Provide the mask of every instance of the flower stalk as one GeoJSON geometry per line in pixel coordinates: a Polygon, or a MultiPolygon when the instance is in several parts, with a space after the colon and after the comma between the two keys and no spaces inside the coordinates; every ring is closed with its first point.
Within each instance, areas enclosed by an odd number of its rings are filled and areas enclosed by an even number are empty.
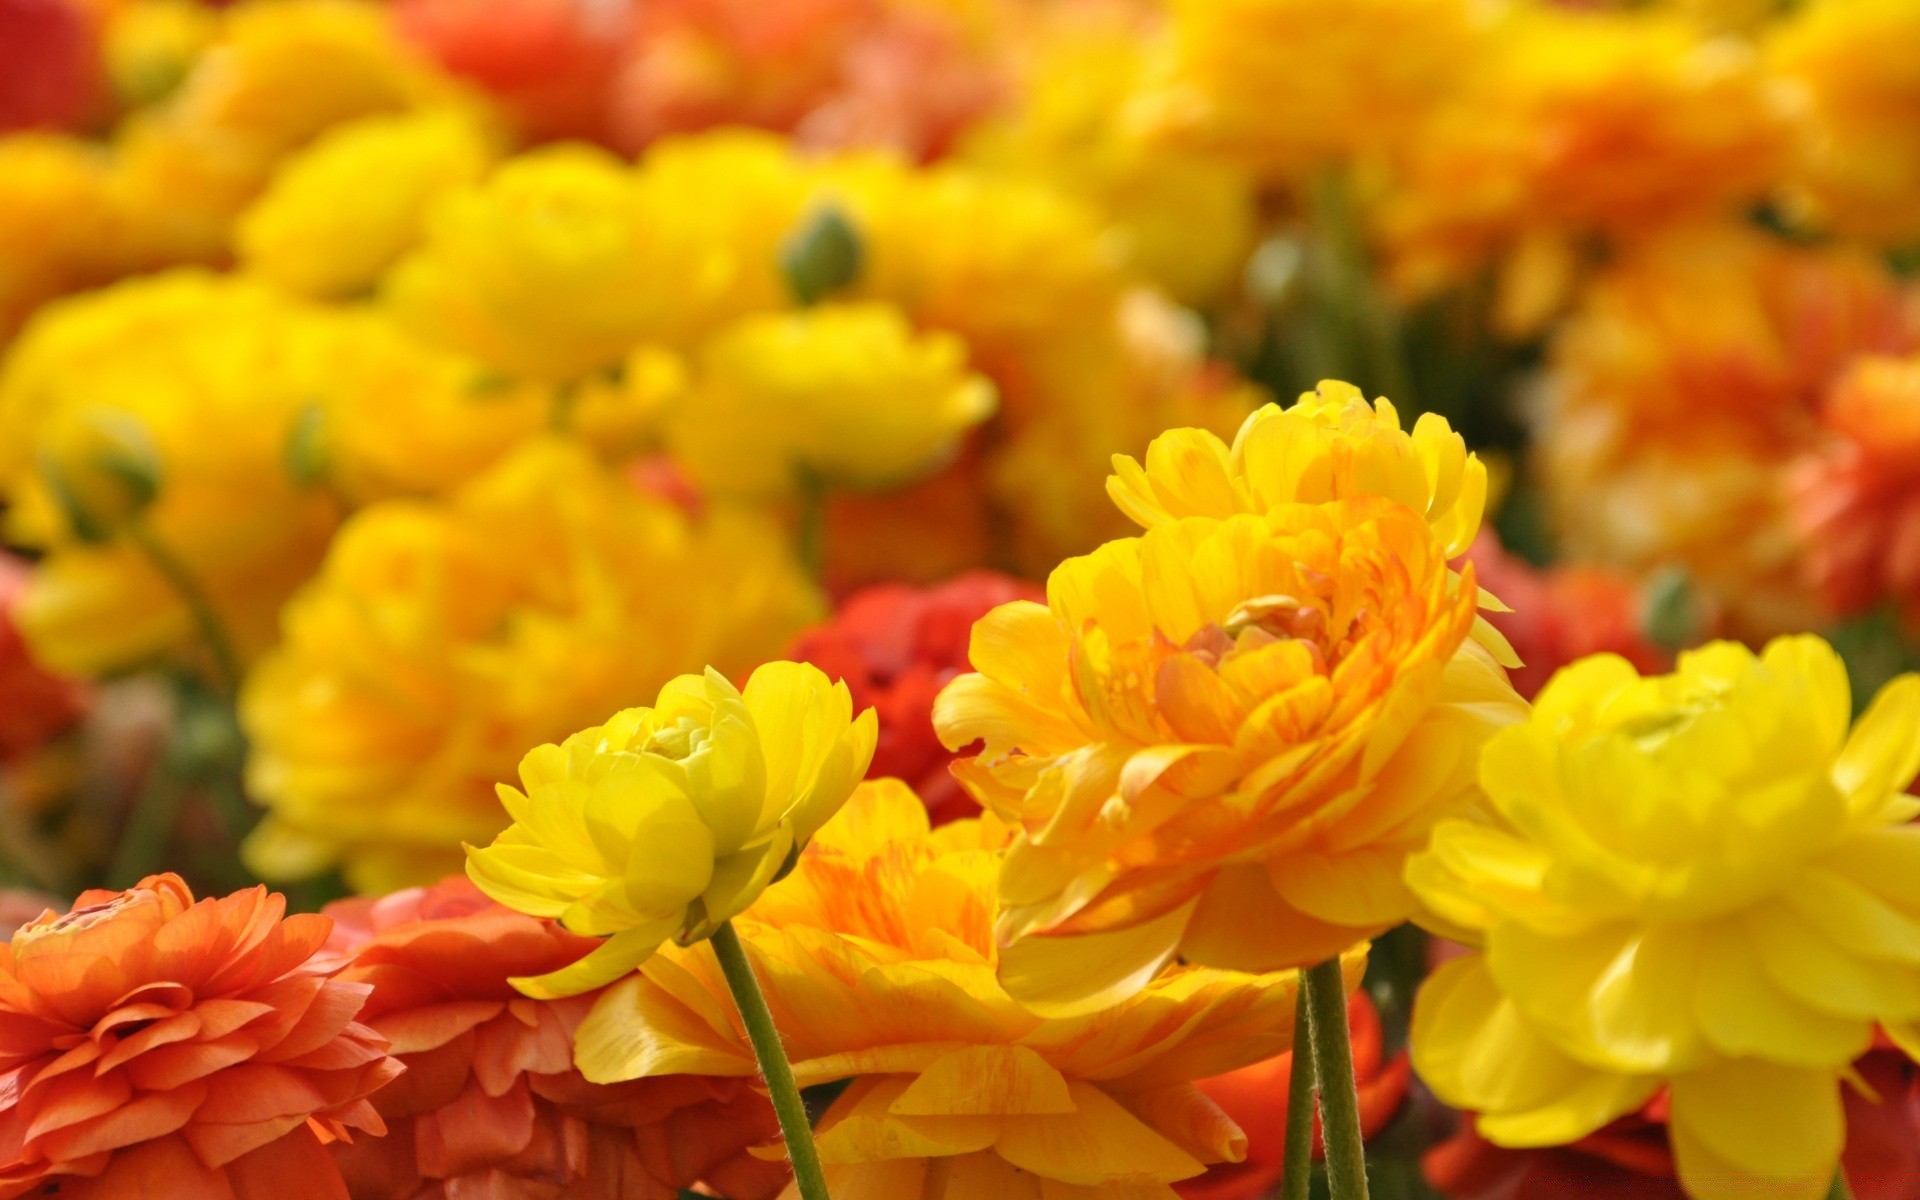
{"type": "Polygon", "coordinates": [[[1343,973],[1338,957],[1303,971],[1302,981],[1311,1032],[1313,1071],[1317,1085],[1329,1189],[1334,1200],[1368,1200],[1365,1149],[1359,1114],[1357,1080],[1354,1072],[1343,973]]]}
{"type": "Polygon", "coordinates": [[[730,921],[721,923],[710,939],[754,1050],[779,1123],[802,1200],[830,1200],[822,1168],[800,1092],[789,1061],[764,996],[737,934],[730,921]]]}
{"type": "Polygon", "coordinates": [[[1309,1008],[1304,992],[1305,972],[1301,972],[1302,989],[1297,997],[1292,1061],[1289,1082],[1289,1103],[1285,1136],[1281,1200],[1308,1200],[1312,1175],[1311,1151],[1315,1109],[1317,1104],[1316,1074],[1309,1008]]]}

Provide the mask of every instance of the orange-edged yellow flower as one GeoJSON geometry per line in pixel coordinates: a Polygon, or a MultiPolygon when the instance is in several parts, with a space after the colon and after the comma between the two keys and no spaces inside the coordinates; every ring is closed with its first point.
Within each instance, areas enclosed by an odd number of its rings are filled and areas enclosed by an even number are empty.
{"type": "Polygon", "coordinates": [[[710,663],[736,673],[777,654],[788,638],[820,612],[818,595],[800,572],[777,525],[761,517],[720,509],[697,521],[667,501],[648,497],[571,441],[544,439],[526,445],[442,501],[392,500],[361,509],[342,529],[317,580],[287,606],[283,644],[251,673],[240,703],[249,738],[251,790],[271,811],[247,843],[248,861],[266,878],[299,878],[341,863],[356,890],[376,893],[438,877],[459,866],[461,842],[484,843],[509,823],[493,793],[528,750],[650,696],[674,674],[710,663]]]}
{"type": "Polygon", "coordinates": [[[402,1072],[382,1037],[355,1020],[371,988],[337,980],[314,957],[333,925],[320,915],[284,916],[284,899],[261,888],[197,902],[179,877],[161,874],[122,892],[86,891],[65,916],[49,912],[20,929],[0,951],[0,1022],[9,1087],[0,1107],[6,1154],[0,1165],[0,1195],[108,1200],[139,1195],[256,1200],[283,1196],[291,1178],[316,1200],[347,1200],[347,1189],[323,1145],[357,1128],[377,1137],[386,1128],[366,1098],[402,1072]]]}
{"type": "Polygon", "coordinates": [[[529,995],[547,998],[579,994],[625,975],[667,941],[700,941],[752,903],[864,777],[877,742],[877,718],[871,708],[854,715],[849,689],[810,664],[776,661],[758,666],[740,689],[710,667],[704,675],[682,675],[664,685],[654,706],[624,710],[600,725],[530,751],[519,769],[524,792],[502,784],[498,794],[514,822],[486,848],[468,848],[468,874],[486,894],[517,910],[556,920],[573,932],[606,939],[590,955],[549,973],[515,981],[529,995]]]}
{"type": "MultiPolygon", "coordinates": [[[[1168,1184],[1244,1154],[1246,1138],[1191,1082],[1271,1056],[1289,1037],[1297,978],[1182,967],[1160,976],[1122,1004],[1097,1015],[1047,1019],[1016,1004],[996,980],[993,925],[996,851],[1005,834],[991,822],[961,821],[929,833],[924,805],[898,780],[865,783],[802,853],[792,873],[735,921],[802,1085],[853,1079],[819,1124],[817,1140],[834,1196],[919,1196],[934,1200],[1032,1200],[1120,1195],[1174,1200],[1168,1184]]],[[[757,1068],[715,957],[706,946],[666,949],[607,991],[576,1034],[576,1061],[587,1078],[608,1081],[686,1073],[751,1076],[757,1068]]]]}
{"type": "Polygon", "coordinates": [[[742,1079],[678,1076],[607,1085],[586,1082],[572,1064],[571,1038],[596,996],[538,1002],[518,995],[509,978],[555,970],[591,952],[594,942],[487,900],[466,878],[452,877],[432,886],[327,906],[336,926],[327,952],[348,958],[339,978],[372,987],[360,1020],[391,1039],[395,1056],[407,1069],[406,1081],[376,1093],[372,1103],[388,1125],[387,1136],[336,1143],[330,1148],[356,1200],[458,1200],[475,1194],[577,1200],[669,1200],[702,1180],[731,1200],[769,1200],[788,1178],[785,1165],[756,1160],[747,1149],[778,1136],[771,1106],[742,1079]]]}
{"type": "Polygon", "coordinates": [[[1907,49],[1920,37],[1920,10],[1902,0],[1822,0],[1801,6],[1766,34],[1769,64],[1790,87],[1798,142],[1791,196],[1811,221],[1845,235],[1905,246],[1920,234],[1920,139],[1913,133],[1920,116],[1920,73],[1907,49]]]}
{"type": "Polygon", "coordinates": [[[1596,655],[1564,670],[1541,692],[1529,721],[1497,733],[1482,753],[1479,776],[1491,806],[1482,820],[1442,822],[1429,850],[1409,863],[1408,879],[1433,911],[1481,951],[1443,966],[1421,989],[1412,1036],[1416,1068],[1444,1101],[1477,1112],[1480,1133],[1505,1146],[1559,1145],[1582,1138],[1666,1091],[1679,1178],[1693,1197],[1827,1195],[1843,1143],[1842,1090],[1880,1025],[1911,1048],[1920,1011],[1920,903],[1912,884],[1920,865],[1920,802],[1903,791],[1920,770],[1920,676],[1902,676],[1883,690],[1849,732],[1851,705],[1845,665],[1822,640],[1800,636],[1772,641],[1761,654],[1725,641],[1682,656],[1675,674],[1642,679],[1622,658],[1596,655]]]}
{"type": "Polygon", "coordinates": [[[1534,5],[1507,21],[1472,78],[1420,131],[1382,217],[1394,280],[1417,295],[1457,282],[1483,265],[1505,257],[1500,318],[1514,332],[1529,332],[1554,313],[1573,279],[1579,244],[1597,235],[1621,240],[1737,209],[1774,185],[1785,149],[1785,128],[1755,53],[1736,39],[1707,37],[1675,14],[1580,11],[1564,6],[1534,5]]]}
{"type": "Polygon", "coordinates": [[[123,669],[189,647],[200,634],[185,589],[124,527],[133,516],[201,595],[243,661],[259,654],[274,637],[280,605],[316,568],[339,518],[338,503],[326,490],[301,485],[285,468],[286,446],[298,414],[324,387],[323,324],[317,315],[249,281],[179,270],[67,299],[45,311],[12,351],[0,376],[0,483],[14,503],[8,515],[12,536],[47,553],[19,610],[21,625],[40,658],[76,675],[123,669]]]}
{"type": "Polygon", "coordinates": [[[1470,565],[1456,578],[1424,513],[1379,495],[1279,505],[1262,514],[1177,519],[1060,565],[1048,580],[1048,604],[1006,604],[976,623],[970,654],[976,672],[950,683],[936,706],[935,723],[948,746],[984,745],[954,770],[983,804],[1021,829],[1001,872],[1001,976],[1012,993],[1048,1012],[1081,1012],[1132,995],[1175,955],[1196,963],[1264,971],[1318,962],[1410,917],[1417,906],[1400,881],[1401,864],[1436,820],[1471,804],[1476,747],[1523,708],[1494,657],[1473,638],[1478,597],[1470,565]]]}

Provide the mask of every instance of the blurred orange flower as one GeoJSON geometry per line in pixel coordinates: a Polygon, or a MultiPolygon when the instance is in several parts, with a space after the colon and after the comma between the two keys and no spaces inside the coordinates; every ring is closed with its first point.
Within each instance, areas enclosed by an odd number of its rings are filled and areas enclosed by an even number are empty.
{"type": "Polygon", "coordinates": [[[932,706],[941,687],[968,668],[967,649],[973,622],[1001,603],[1041,598],[1039,586],[994,572],[974,571],[929,589],[889,583],[857,591],[841,603],[830,621],[801,633],[789,647],[788,658],[812,663],[851,689],[855,711],[876,708],[880,724],[879,742],[868,774],[872,777],[897,777],[907,782],[923,800],[935,824],[978,813],[978,805],[960,789],[947,769],[955,756],[941,745],[932,725],[932,706]]]}
{"type": "Polygon", "coordinates": [[[788,1177],[784,1166],[754,1160],[745,1149],[777,1136],[771,1106],[742,1080],[676,1076],[608,1086],[587,1083],[572,1066],[571,1036],[596,998],[594,993],[546,1003],[521,996],[507,980],[556,970],[587,954],[598,942],[497,905],[460,875],[430,887],[337,903],[326,910],[337,921],[330,949],[348,959],[341,978],[373,986],[362,1018],[388,1038],[408,1073],[373,1100],[391,1130],[387,1137],[333,1147],[355,1200],[460,1200],[481,1195],[543,1200],[669,1200],[703,1179],[734,1200],[756,1200],[776,1193],[788,1177]]]}
{"type": "MultiPolygon", "coordinates": [[[[1203,1176],[1173,1185],[1183,1200],[1260,1200],[1277,1188],[1285,1168],[1285,1145],[1293,1055],[1291,1051],[1223,1075],[1199,1081],[1197,1086],[1243,1129],[1248,1139],[1245,1161],[1215,1165],[1203,1176]]],[[[1369,995],[1363,989],[1350,996],[1348,1007],[1362,1134],[1370,1139],[1396,1115],[1406,1096],[1412,1074],[1406,1052],[1387,1056],[1378,1011],[1369,995]]],[[[1317,1161],[1324,1155],[1318,1113],[1314,1114],[1313,1157],[1317,1161]]]]}
{"type": "Polygon", "coordinates": [[[1887,598],[1897,602],[1912,619],[1920,619],[1920,358],[1869,357],[1861,360],[1833,387],[1822,420],[1831,438],[1800,461],[1793,476],[1796,518],[1804,537],[1804,564],[1809,578],[1835,613],[1851,616],[1887,598]]]}
{"type": "Polygon", "coordinates": [[[124,892],[86,891],[64,917],[50,912],[19,930],[0,952],[0,1076],[5,1082],[0,1108],[0,1197],[55,1194],[66,1200],[124,1200],[137,1195],[279,1200],[291,1179],[303,1180],[302,1198],[347,1200],[346,1188],[324,1147],[357,1129],[381,1135],[384,1123],[366,1098],[402,1072],[382,1037],[355,1020],[371,989],[335,979],[312,957],[329,935],[331,921],[316,915],[284,916],[285,900],[263,887],[197,902],[178,876],[160,874],[124,892]]]}

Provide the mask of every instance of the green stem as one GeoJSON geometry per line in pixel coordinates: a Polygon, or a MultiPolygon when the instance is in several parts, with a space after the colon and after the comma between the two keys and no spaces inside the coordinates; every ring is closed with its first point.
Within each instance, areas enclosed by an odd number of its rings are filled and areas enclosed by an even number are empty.
{"type": "Polygon", "coordinates": [[[798,1086],[766,1001],[742,945],[730,922],[723,922],[710,938],[761,1068],[782,1133],[801,1200],[831,1200],[798,1086]]]}
{"type": "Polygon", "coordinates": [[[823,480],[810,470],[802,468],[797,471],[797,485],[799,508],[796,537],[796,554],[804,571],[817,582],[821,577],[824,567],[827,488],[823,480]]]}
{"type": "Polygon", "coordinates": [[[107,877],[110,887],[129,888],[156,870],[162,861],[180,811],[185,789],[168,760],[169,756],[163,752],[153,762],[119,838],[107,877]]]}
{"type": "Polygon", "coordinates": [[[1847,1181],[1845,1170],[1842,1168],[1837,1170],[1830,1189],[1829,1200],[1853,1200],[1853,1194],[1847,1181]]]}
{"type": "Polygon", "coordinates": [[[1367,245],[1356,220],[1349,181],[1343,172],[1329,169],[1311,184],[1309,198],[1312,218],[1328,247],[1334,276],[1332,300],[1345,349],[1342,356],[1350,363],[1351,381],[1384,394],[1404,410],[1418,407],[1401,347],[1398,316],[1381,295],[1375,281],[1367,245]]]}
{"type": "Polygon", "coordinates": [[[1313,1119],[1316,1101],[1314,1057],[1308,1005],[1303,991],[1297,998],[1292,1061],[1289,1084],[1288,1116],[1284,1143],[1283,1176],[1280,1195],[1283,1200],[1308,1200],[1312,1174],[1311,1160],[1313,1119]]]}
{"type": "Polygon", "coordinates": [[[127,527],[127,535],[171,587],[188,610],[212,659],[215,673],[214,687],[229,700],[236,691],[240,675],[237,658],[223,626],[207,595],[186,565],[143,522],[133,521],[127,527]]]}
{"type": "Polygon", "coordinates": [[[1315,1073],[1319,1092],[1323,1140],[1330,1193],[1334,1200],[1368,1200],[1365,1148],[1359,1118],[1357,1083],[1352,1060],[1346,996],[1341,964],[1337,957],[1307,970],[1302,977],[1310,1015],[1315,1073]]]}

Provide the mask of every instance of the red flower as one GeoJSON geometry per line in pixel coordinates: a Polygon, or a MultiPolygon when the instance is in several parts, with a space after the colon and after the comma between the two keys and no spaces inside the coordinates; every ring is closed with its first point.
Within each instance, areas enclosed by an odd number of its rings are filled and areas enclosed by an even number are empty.
{"type": "MultiPolygon", "coordinates": [[[[1655,1098],[1642,1113],[1625,1117],[1569,1146],[1517,1150],[1495,1146],[1474,1132],[1468,1119],[1454,1135],[1428,1152],[1422,1164],[1429,1184],[1451,1200],[1688,1200],[1675,1175],[1666,1129],[1665,1096],[1655,1098]]],[[[1841,1161],[1854,1200],[1920,1200],[1920,1069],[1885,1041],[1854,1065],[1874,1095],[1868,1097],[1849,1085],[1843,1092],[1847,1140],[1841,1161]]]]}
{"type": "Polygon", "coordinates": [[[402,30],[451,72],[467,77],[493,93],[536,137],[604,137],[608,92],[631,22],[630,0],[398,0],[395,11],[402,30]]]}
{"type": "Polygon", "coordinates": [[[547,973],[581,957],[598,943],[495,904],[462,876],[431,887],[400,892],[378,901],[350,900],[328,907],[338,926],[330,951],[347,963],[341,977],[373,986],[364,1017],[390,1040],[409,1073],[374,1099],[391,1130],[389,1137],[334,1148],[356,1200],[463,1200],[485,1197],[543,1200],[670,1200],[702,1180],[735,1200],[757,1200],[777,1193],[788,1177],[784,1164],[758,1161],[745,1151],[778,1135],[769,1103],[742,1080],[677,1075],[606,1086],[588,1083],[572,1065],[572,1035],[598,993],[552,1002],[533,1001],[514,991],[510,977],[547,973]]]}
{"type": "Polygon", "coordinates": [[[856,710],[870,705],[878,711],[880,734],[869,777],[898,777],[910,784],[926,804],[936,824],[977,813],[979,807],[961,791],[946,769],[955,756],[943,749],[931,725],[933,699],[948,681],[968,669],[967,651],[973,623],[992,608],[1014,600],[1040,600],[1042,591],[1030,583],[990,572],[976,570],[927,589],[887,583],[850,594],[829,621],[796,637],[788,657],[813,664],[850,687],[856,710]]]}
{"type": "Polygon", "coordinates": [[[332,927],[324,916],[284,916],[284,899],[261,888],[197,902],[179,877],[161,874],[123,892],[87,891],[67,915],[46,914],[19,930],[0,952],[0,1198],[53,1195],[71,1200],[127,1200],[136,1196],[188,1200],[279,1200],[291,1178],[302,1180],[302,1200],[348,1200],[345,1185],[322,1144],[347,1138],[349,1130],[385,1131],[367,1097],[401,1072],[382,1038],[354,1020],[371,989],[336,979],[313,957],[332,927]]]}
{"type": "Polygon", "coordinates": [[[100,97],[100,74],[95,34],[83,9],[72,0],[0,0],[0,132],[29,128],[60,128],[78,125],[100,97]]]}
{"type": "MultiPolygon", "coordinates": [[[[1284,1152],[1293,1054],[1289,1052],[1218,1077],[1200,1081],[1198,1087],[1243,1129],[1247,1137],[1247,1155],[1241,1163],[1216,1165],[1197,1178],[1172,1185],[1185,1200],[1256,1200],[1269,1194],[1278,1184],[1285,1169],[1284,1152]]],[[[1363,1135],[1371,1137],[1388,1123],[1401,1106],[1409,1087],[1410,1065],[1404,1052],[1387,1059],[1378,1011],[1364,990],[1349,998],[1349,1015],[1363,1135]]],[[[1315,1115],[1313,1153],[1316,1161],[1323,1156],[1319,1119],[1315,1115]]]]}
{"type": "Polygon", "coordinates": [[[1643,672],[1655,673],[1669,669],[1669,659],[1647,639],[1640,626],[1640,590],[1625,577],[1597,568],[1573,566],[1541,570],[1506,552],[1492,531],[1483,531],[1469,551],[1481,588],[1515,610],[1508,613],[1488,613],[1488,620],[1509,639],[1525,665],[1509,673],[1516,690],[1531,699],[1557,669],[1591,653],[1609,652],[1624,656],[1643,672]]]}
{"type": "MultiPolygon", "coordinates": [[[[12,610],[26,586],[30,568],[17,559],[0,553],[0,765],[19,760],[77,721],[86,709],[86,691],[79,682],[57,676],[36,663],[12,618],[12,610]]],[[[0,43],[4,43],[5,33],[0,31],[0,43]]]]}

